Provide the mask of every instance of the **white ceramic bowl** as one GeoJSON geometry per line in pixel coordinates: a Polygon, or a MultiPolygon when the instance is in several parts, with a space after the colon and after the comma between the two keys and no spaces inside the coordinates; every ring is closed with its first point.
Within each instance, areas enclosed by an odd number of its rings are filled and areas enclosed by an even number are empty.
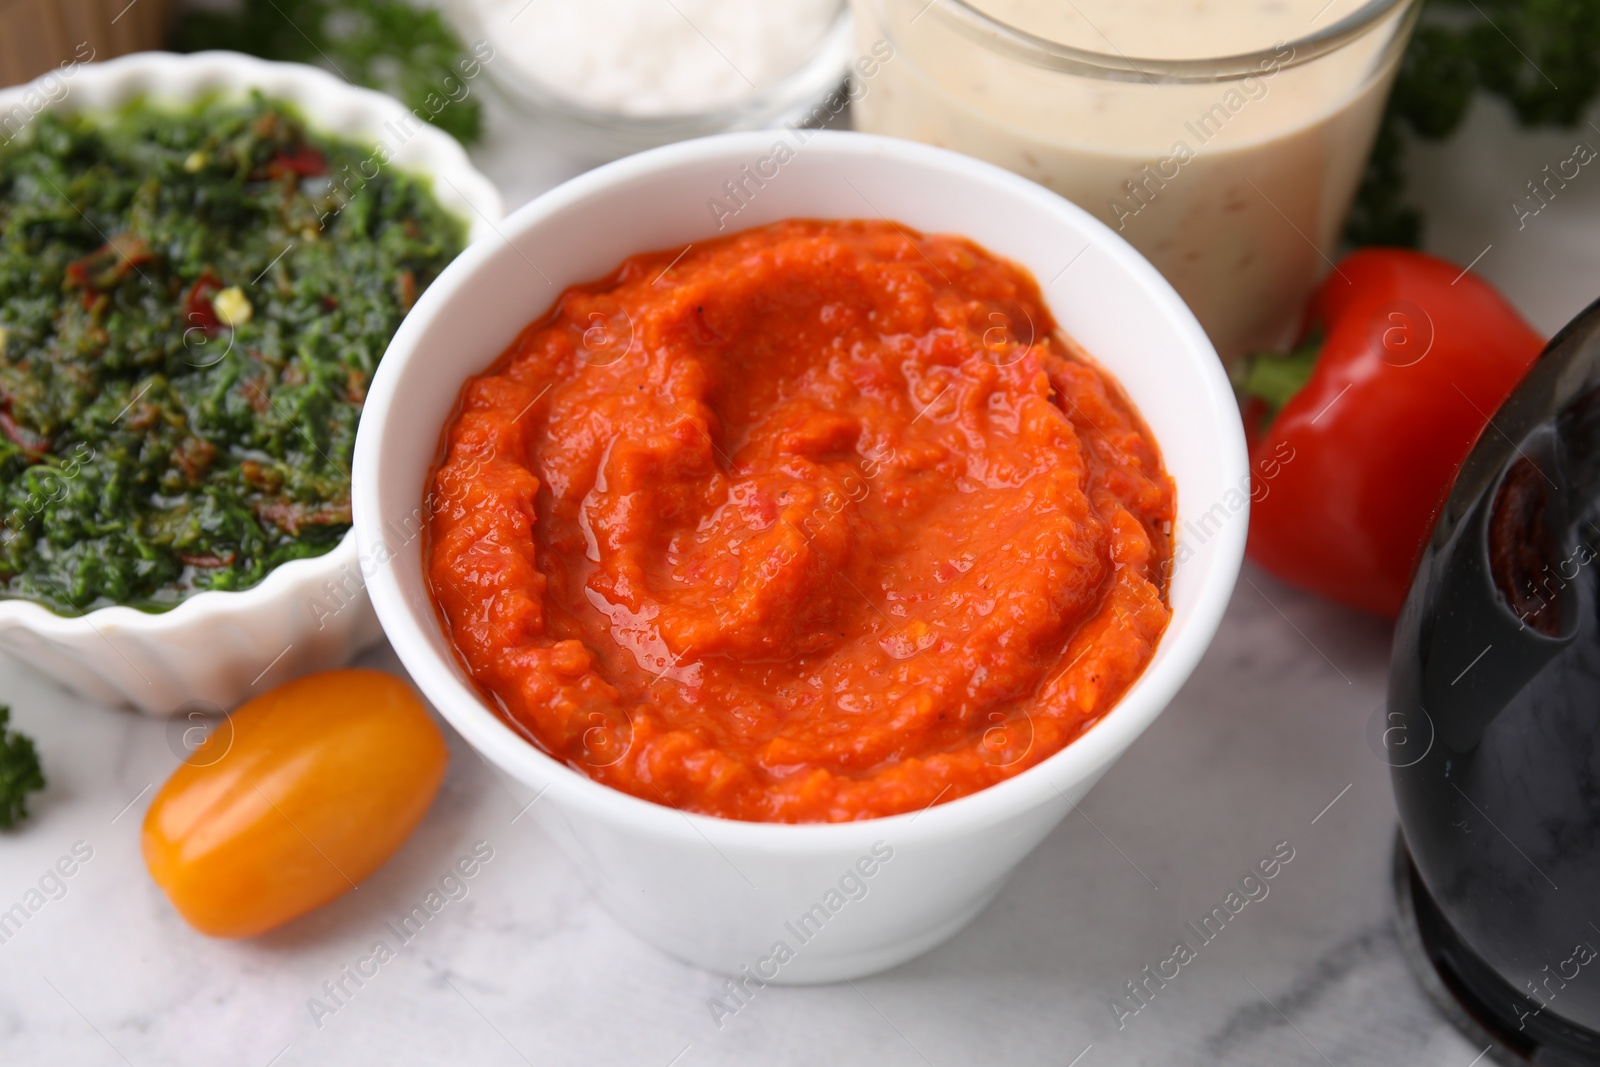
{"type": "Polygon", "coordinates": [[[393,558],[368,583],[378,616],[403,663],[447,719],[493,763],[541,794],[529,811],[562,846],[608,909],[638,935],[676,956],[716,971],[780,982],[815,982],[858,976],[905,961],[951,936],[990,902],[1012,870],[1165,707],[1199,660],[1220,621],[1241,564],[1246,532],[1247,458],[1235,402],[1217,356],[1188,309],[1152,267],[1109,229],[1054,193],[997,167],[936,148],[860,134],[817,133],[797,146],[786,132],[728,134],[653,150],[578,177],[517,211],[502,227],[506,239],[477,244],[445,271],[399,330],[376,376],[356,441],[354,512],[360,543],[393,558]],[[770,157],[775,140],[788,144],[793,156],[749,198],[725,232],[791,217],[889,217],[922,231],[961,234],[1033,270],[1061,324],[1122,382],[1157,437],[1178,490],[1180,558],[1171,583],[1172,622],[1146,672],[1109,714],[1078,740],[1040,764],[987,790],[913,814],[829,826],[740,822],[684,813],[602,786],[530,745],[491,710],[456,663],[425,586],[420,542],[391,537],[392,523],[415,512],[463,379],[483,369],[568,285],[604,276],[629,254],[708,239],[720,231],[709,203],[748,165],[770,157]]]}
{"type": "MultiPolygon", "coordinates": [[[[339,665],[381,635],[364,590],[363,567],[353,530],[328,554],[281,565],[248,591],[199,593],[162,615],[117,605],[69,618],[25,600],[0,600],[0,646],[74,691],[102,704],[129,704],[149,714],[170,714],[186,708],[230,709],[255,691],[309,672],[339,665]]],[[[418,119],[396,99],[351,85],[313,67],[264,61],[231,52],[188,54],[142,53],[100,64],[78,64],[0,93],[0,140],[15,135],[43,109],[103,111],[145,96],[155,103],[181,105],[212,93],[232,96],[253,89],[297,105],[315,131],[392,150],[393,166],[434,179],[435,198],[469,225],[472,240],[491,232],[504,213],[495,186],[472,167],[457,141],[418,119]],[[396,129],[409,134],[401,144],[396,129]]]]}

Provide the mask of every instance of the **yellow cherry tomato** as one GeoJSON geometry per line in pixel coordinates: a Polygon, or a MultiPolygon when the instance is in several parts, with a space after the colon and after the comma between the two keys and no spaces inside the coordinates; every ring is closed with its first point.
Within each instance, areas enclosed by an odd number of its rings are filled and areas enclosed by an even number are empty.
{"type": "Polygon", "coordinates": [[[186,921],[206,935],[235,938],[252,937],[337,898],[382,865],[413,831],[429,807],[443,777],[449,754],[443,736],[409,686],[398,678],[370,669],[328,671],[286,684],[243,704],[196,748],[156,795],[143,824],[142,851],[151,875],[186,921]]]}

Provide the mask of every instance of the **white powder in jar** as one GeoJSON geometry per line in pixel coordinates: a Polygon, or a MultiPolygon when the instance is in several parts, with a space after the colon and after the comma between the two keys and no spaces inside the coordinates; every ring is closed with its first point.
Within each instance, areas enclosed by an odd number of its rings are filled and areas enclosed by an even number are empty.
{"type": "Polygon", "coordinates": [[[839,15],[842,0],[471,0],[499,61],[515,66],[520,74],[555,95],[593,108],[640,116],[694,113],[733,105],[778,82],[801,68],[839,15]]]}

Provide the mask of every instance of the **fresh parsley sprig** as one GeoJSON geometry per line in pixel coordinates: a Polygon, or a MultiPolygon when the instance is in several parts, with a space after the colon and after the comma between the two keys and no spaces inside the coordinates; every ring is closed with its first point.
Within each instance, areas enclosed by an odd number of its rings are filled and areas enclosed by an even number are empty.
{"type": "Polygon", "coordinates": [[[7,728],[11,708],[0,703],[0,829],[11,829],[27,817],[27,797],[29,793],[42,790],[46,785],[36,749],[31,739],[7,728]]]}
{"type": "Polygon", "coordinates": [[[1575,127],[1600,93],[1600,4],[1592,0],[1427,0],[1412,42],[1402,60],[1393,92],[1345,234],[1349,243],[1415,246],[1421,239],[1424,219],[1419,209],[1406,200],[1402,163],[1407,139],[1441,140],[1453,134],[1465,117],[1475,94],[1481,91],[1505,101],[1524,127],[1575,127]]]}
{"type": "MultiPolygon", "coordinates": [[[[405,0],[244,0],[236,11],[186,11],[175,29],[174,48],[186,52],[213,49],[234,50],[266,58],[319,65],[355,83],[390,93],[423,116],[432,113],[424,104],[430,94],[443,94],[447,79],[459,80],[458,61],[469,58],[463,43],[436,9],[415,6],[405,0]]],[[[478,100],[468,96],[438,111],[430,120],[465,144],[477,142],[482,132],[482,109],[478,100]]]]}

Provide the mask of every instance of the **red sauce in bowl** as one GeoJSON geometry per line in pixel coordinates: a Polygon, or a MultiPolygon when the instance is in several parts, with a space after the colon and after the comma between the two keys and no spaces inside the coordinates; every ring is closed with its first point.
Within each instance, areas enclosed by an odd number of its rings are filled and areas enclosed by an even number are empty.
{"type": "Polygon", "coordinates": [[[431,481],[426,563],[430,588],[464,666],[509,721],[545,750],[601,782],[650,801],[729,818],[763,821],[843,821],[918,810],[986,788],[1058,752],[1106,713],[1146,667],[1167,624],[1174,490],[1154,441],[1116,384],[1058,331],[1030,275],[961,238],[921,235],[887,222],[791,221],[627,260],[611,278],[570,289],[492,367],[465,385],[431,481]]]}

